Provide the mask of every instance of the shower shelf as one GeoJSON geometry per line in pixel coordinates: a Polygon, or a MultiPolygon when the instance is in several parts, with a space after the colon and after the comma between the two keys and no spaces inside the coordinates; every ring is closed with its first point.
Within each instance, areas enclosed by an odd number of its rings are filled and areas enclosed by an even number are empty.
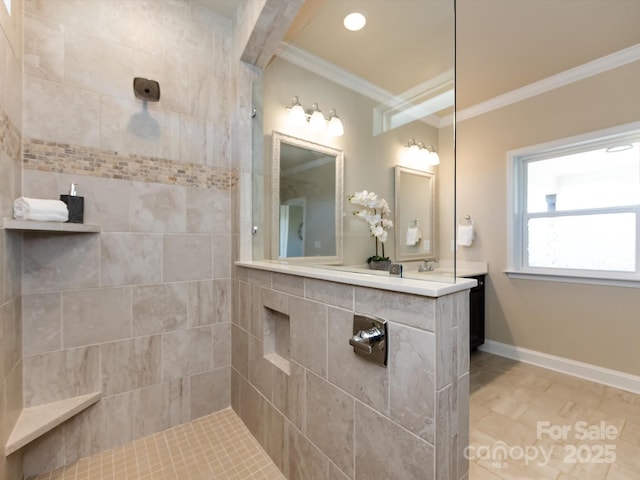
{"type": "Polygon", "coordinates": [[[23,409],[19,416],[15,426],[11,434],[5,447],[5,456],[8,456],[57,426],[84,410],[98,401],[101,397],[101,392],[94,392],[88,394],[23,409]]]}
{"type": "Polygon", "coordinates": [[[3,218],[0,224],[0,228],[8,230],[31,231],[70,233],[99,233],[101,229],[100,225],[62,222],[44,222],[25,220],[19,220],[11,218],[3,218]]]}

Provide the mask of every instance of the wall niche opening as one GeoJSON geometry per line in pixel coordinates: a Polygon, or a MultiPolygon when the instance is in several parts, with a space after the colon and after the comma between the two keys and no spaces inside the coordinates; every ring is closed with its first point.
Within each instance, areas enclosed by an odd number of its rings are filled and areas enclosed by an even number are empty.
{"type": "Polygon", "coordinates": [[[263,335],[263,357],[288,375],[290,374],[290,317],[286,314],[264,306],[263,319],[263,324],[264,328],[263,335]]]}

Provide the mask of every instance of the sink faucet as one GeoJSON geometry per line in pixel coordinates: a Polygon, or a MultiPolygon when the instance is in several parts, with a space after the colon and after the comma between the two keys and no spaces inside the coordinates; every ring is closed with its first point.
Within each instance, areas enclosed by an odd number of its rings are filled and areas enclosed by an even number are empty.
{"type": "Polygon", "coordinates": [[[437,266],[437,261],[433,259],[429,260],[425,259],[423,265],[419,266],[418,272],[427,272],[434,271],[436,264],[437,266]]]}

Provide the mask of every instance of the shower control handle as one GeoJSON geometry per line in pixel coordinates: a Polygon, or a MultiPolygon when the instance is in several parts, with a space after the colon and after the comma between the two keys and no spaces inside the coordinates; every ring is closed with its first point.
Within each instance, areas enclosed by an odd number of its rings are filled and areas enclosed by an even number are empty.
{"type": "Polygon", "coordinates": [[[378,327],[374,326],[365,330],[361,330],[349,340],[349,344],[359,351],[368,355],[371,355],[373,351],[372,347],[376,343],[384,340],[385,334],[378,327]]]}
{"type": "Polygon", "coordinates": [[[381,366],[386,367],[387,363],[388,349],[388,342],[387,321],[371,315],[363,314],[355,314],[353,318],[353,336],[347,341],[353,348],[354,353],[365,359],[381,366]]]}

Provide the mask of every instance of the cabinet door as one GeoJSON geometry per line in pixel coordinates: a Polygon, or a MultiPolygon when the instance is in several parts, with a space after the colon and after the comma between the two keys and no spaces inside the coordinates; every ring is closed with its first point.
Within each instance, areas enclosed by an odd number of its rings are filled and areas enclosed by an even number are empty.
{"type": "Polygon", "coordinates": [[[485,291],[485,275],[472,277],[478,281],[478,285],[470,290],[469,306],[470,318],[470,346],[471,350],[475,350],[480,345],[484,343],[484,325],[485,291]]]}

